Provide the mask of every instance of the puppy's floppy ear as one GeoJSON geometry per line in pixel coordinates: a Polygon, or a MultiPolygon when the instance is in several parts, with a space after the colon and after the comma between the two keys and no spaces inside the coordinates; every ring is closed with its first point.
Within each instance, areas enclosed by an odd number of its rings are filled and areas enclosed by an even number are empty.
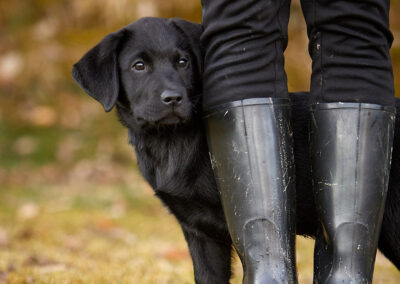
{"type": "Polygon", "coordinates": [[[125,33],[123,29],[110,34],[105,37],[94,47],[90,50],[73,66],[72,75],[75,80],[82,88],[87,93],[102,104],[106,112],[109,112],[115,104],[120,90],[119,85],[118,56],[118,50],[125,33]]]}
{"type": "Polygon", "coordinates": [[[177,18],[170,19],[171,23],[180,33],[184,35],[188,42],[190,46],[192,54],[195,58],[197,66],[196,67],[199,75],[201,75],[203,70],[203,51],[200,40],[200,37],[203,31],[202,25],[200,24],[184,20],[177,18]]]}

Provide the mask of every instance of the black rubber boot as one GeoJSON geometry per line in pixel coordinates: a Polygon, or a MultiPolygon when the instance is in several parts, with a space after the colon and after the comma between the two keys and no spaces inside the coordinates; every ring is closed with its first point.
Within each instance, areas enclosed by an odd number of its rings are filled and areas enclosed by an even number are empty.
{"type": "Polygon", "coordinates": [[[371,283],[379,235],[384,209],[389,178],[395,114],[395,108],[373,104],[357,103],[321,103],[315,105],[312,111],[311,126],[311,143],[313,182],[313,188],[318,212],[321,223],[321,228],[316,240],[314,266],[314,283],[371,283]]]}
{"type": "Polygon", "coordinates": [[[243,283],[250,284],[297,283],[295,260],[295,191],[294,164],[292,146],[292,133],[290,119],[290,103],[288,99],[257,98],[237,101],[219,106],[209,111],[205,118],[211,159],[221,195],[224,211],[232,239],[243,265],[244,273],[243,283]]]}

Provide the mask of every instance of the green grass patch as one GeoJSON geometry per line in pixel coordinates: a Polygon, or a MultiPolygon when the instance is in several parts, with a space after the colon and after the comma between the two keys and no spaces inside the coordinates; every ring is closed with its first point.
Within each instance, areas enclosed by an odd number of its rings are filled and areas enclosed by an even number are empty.
{"type": "MultiPolygon", "coordinates": [[[[0,203],[0,275],[8,283],[102,283],[194,283],[191,260],[180,228],[175,220],[148,189],[138,187],[134,189],[126,186],[96,186],[62,186],[14,187],[2,192],[0,203]]],[[[297,260],[300,283],[312,283],[312,251],[313,241],[298,237],[297,250],[297,260]]],[[[374,283],[398,283],[400,273],[382,256],[378,254],[374,283]]],[[[236,260],[233,268],[235,275],[231,283],[240,284],[242,275],[240,263],[236,260]]]]}

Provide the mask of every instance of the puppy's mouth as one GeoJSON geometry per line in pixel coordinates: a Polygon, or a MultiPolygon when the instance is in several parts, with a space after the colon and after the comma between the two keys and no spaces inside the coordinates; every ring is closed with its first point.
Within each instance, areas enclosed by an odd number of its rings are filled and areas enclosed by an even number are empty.
{"type": "Polygon", "coordinates": [[[156,121],[156,124],[164,125],[179,124],[184,122],[185,120],[184,118],[179,115],[175,113],[172,113],[156,121]]]}
{"type": "Polygon", "coordinates": [[[145,118],[141,116],[136,117],[138,124],[143,125],[155,125],[153,126],[162,125],[176,125],[185,123],[185,122],[189,119],[184,117],[178,113],[174,112],[172,112],[164,116],[155,118],[145,118]]]}

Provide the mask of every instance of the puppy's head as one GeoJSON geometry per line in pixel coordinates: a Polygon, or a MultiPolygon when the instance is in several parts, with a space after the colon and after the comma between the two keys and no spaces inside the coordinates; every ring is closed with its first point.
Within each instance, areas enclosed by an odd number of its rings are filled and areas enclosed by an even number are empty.
{"type": "Polygon", "coordinates": [[[200,43],[201,25],[178,19],[143,18],[129,25],[114,33],[108,35],[99,43],[84,55],[82,59],[73,66],[73,77],[88,94],[101,103],[106,111],[110,111],[116,104],[122,120],[129,127],[157,127],[161,125],[175,125],[190,121],[195,107],[199,105],[201,86],[202,57],[200,43]]]}

